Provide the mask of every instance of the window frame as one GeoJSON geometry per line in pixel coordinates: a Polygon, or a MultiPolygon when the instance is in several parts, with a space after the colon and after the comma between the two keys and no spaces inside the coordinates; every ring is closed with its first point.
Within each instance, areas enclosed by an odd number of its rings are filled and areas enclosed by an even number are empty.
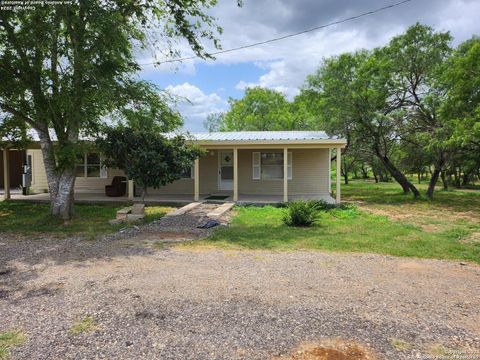
{"type": "MultiPolygon", "coordinates": [[[[274,153],[277,154],[281,154],[282,158],[282,165],[267,165],[270,166],[281,166],[283,172],[283,152],[275,151],[262,151],[256,152],[256,151],[252,153],[252,180],[275,181],[280,181],[284,179],[284,175],[280,178],[263,178],[262,159],[262,154],[270,154],[274,153]]],[[[293,180],[293,154],[290,150],[287,153],[287,180],[293,180]]]]}
{"type": "Polygon", "coordinates": [[[92,151],[90,152],[86,151],[83,155],[83,163],[78,163],[75,165],[76,171],[76,177],[78,178],[89,179],[95,179],[108,178],[107,170],[105,166],[103,166],[103,157],[101,153],[99,152],[92,151]],[[93,166],[97,167],[98,165],[99,171],[99,175],[97,176],[88,176],[88,168],[93,166]],[[88,156],[94,154],[98,154],[99,162],[99,163],[92,164],[94,163],[88,163],[88,156]],[[77,174],[77,170],[81,165],[83,168],[83,175],[81,175],[77,174]]]}
{"type": "Polygon", "coordinates": [[[190,168],[190,176],[186,177],[185,178],[182,174],[182,178],[181,176],[180,180],[190,180],[195,178],[195,169],[194,165],[191,165],[190,168]]]}

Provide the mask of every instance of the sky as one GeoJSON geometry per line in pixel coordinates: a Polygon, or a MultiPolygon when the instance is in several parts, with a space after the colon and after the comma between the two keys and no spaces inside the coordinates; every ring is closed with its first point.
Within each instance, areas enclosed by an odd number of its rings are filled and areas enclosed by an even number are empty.
{"type": "MultiPolygon", "coordinates": [[[[163,64],[159,66],[144,66],[139,76],[154,83],[178,97],[176,107],[185,120],[184,128],[189,131],[204,131],[203,122],[209,113],[228,111],[228,98],[242,98],[246,86],[261,86],[281,91],[291,100],[297,95],[307,75],[314,72],[319,66],[323,58],[360,49],[370,49],[387,44],[392,37],[402,33],[410,26],[418,22],[429,25],[440,31],[450,31],[454,38],[454,46],[475,34],[480,36],[480,0],[413,0],[400,6],[358,19],[277,42],[220,55],[214,61],[198,59],[185,61],[179,64],[163,64]]],[[[342,19],[398,2],[398,0],[244,0],[243,7],[237,7],[237,0],[219,0],[219,4],[210,11],[224,31],[219,37],[224,49],[241,46],[293,33],[342,19]]],[[[193,55],[186,44],[180,42],[177,47],[183,56],[193,55]]],[[[148,63],[151,58],[143,58],[140,63],[148,63]]]]}

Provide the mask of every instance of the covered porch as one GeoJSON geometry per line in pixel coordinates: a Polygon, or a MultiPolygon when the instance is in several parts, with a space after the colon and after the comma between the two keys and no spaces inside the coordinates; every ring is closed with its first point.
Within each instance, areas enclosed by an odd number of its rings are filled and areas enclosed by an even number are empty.
{"type": "Polygon", "coordinates": [[[22,177],[22,170],[25,159],[25,151],[8,148],[0,149],[0,199],[10,199],[11,195],[21,193],[22,177]]]}
{"type": "MultiPolygon", "coordinates": [[[[345,147],[346,140],[328,137],[324,132],[316,131],[306,132],[302,131],[270,132],[260,131],[256,132],[193,133],[191,142],[205,151],[183,175],[181,179],[157,189],[147,189],[146,203],[184,203],[194,201],[230,201],[247,204],[251,203],[264,204],[285,202],[300,199],[316,199],[339,204],[341,200],[340,182],[341,178],[341,149],[345,147]],[[332,157],[336,157],[336,190],[332,192],[332,157]]],[[[139,201],[140,197],[132,180],[127,180],[126,195],[118,197],[106,197],[105,186],[111,184],[115,176],[125,176],[121,170],[111,168],[102,172],[96,177],[78,177],[75,186],[75,197],[78,202],[126,202],[139,201]]],[[[9,178],[9,150],[3,153],[4,176],[6,185],[3,196],[6,200],[11,197],[17,200],[48,201],[48,182],[46,178],[40,149],[27,150],[28,163],[32,164],[32,191],[37,194],[25,196],[10,193],[9,178]]]]}
{"type": "MultiPolygon", "coordinates": [[[[341,147],[315,146],[307,146],[301,145],[289,147],[267,146],[258,147],[246,146],[229,148],[215,147],[204,148],[208,156],[218,157],[218,168],[214,174],[218,173],[218,189],[210,193],[228,196],[225,200],[241,203],[277,203],[303,199],[315,199],[340,204],[341,200],[341,147]],[[332,150],[336,153],[336,190],[334,195],[332,192],[331,181],[331,162],[332,150]]],[[[207,166],[202,166],[202,159],[196,159],[193,172],[194,176],[193,197],[195,201],[202,200],[202,183],[212,177],[212,169],[207,166]]]]}
{"type": "MultiPolygon", "coordinates": [[[[276,144],[264,144],[260,145],[244,144],[230,147],[216,144],[200,144],[205,154],[195,161],[190,172],[182,179],[158,189],[149,190],[149,196],[164,198],[173,196],[182,197],[188,197],[194,201],[233,201],[239,203],[278,203],[301,199],[316,199],[325,201],[329,203],[340,203],[341,199],[340,186],[341,145],[335,146],[331,144],[308,144],[301,143],[288,146],[280,146],[276,144]],[[331,158],[338,153],[336,187],[339,191],[332,192],[331,179],[332,175],[331,158]]],[[[133,182],[129,181],[128,192],[131,200],[134,200],[133,191],[133,182]]]]}
{"type": "MultiPolygon", "coordinates": [[[[139,198],[126,196],[118,197],[109,197],[101,193],[91,192],[75,192],[75,203],[103,204],[128,203],[139,200],[139,198]]],[[[159,205],[163,204],[180,205],[188,204],[194,200],[191,194],[174,194],[170,195],[167,194],[163,195],[146,195],[145,202],[148,205],[159,205]]],[[[242,194],[237,202],[239,204],[276,204],[283,202],[283,197],[276,195],[244,195],[242,194]]],[[[30,201],[40,203],[49,203],[49,193],[41,193],[28,195],[24,195],[19,191],[15,191],[10,194],[10,200],[21,201],[30,201]]],[[[233,202],[233,194],[224,193],[227,197],[223,199],[211,199],[212,194],[200,194],[198,201],[207,202],[233,202]]],[[[304,199],[312,199],[313,197],[290,196],[289,201],[304,199]]],[[[324,198],[318,197],[318,200],[323,200],[328,202],[329,198],[324,198]]],[[[2,190],[0,190],[0,194],[2,194],[2,190]]]]}

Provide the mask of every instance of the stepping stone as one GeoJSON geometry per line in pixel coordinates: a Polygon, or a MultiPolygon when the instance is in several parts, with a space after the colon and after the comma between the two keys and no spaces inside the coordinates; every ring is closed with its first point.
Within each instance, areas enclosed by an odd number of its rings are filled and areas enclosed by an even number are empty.
{"type": "Polygon", "coordinates": [[[221,216],[232,208],[235,204],[232,202],[228,202],[223,204],[211,211],[212,212],[207,213],[207,217],[214,218],[220,217],[221,216]]]}
{"type": "Polygon", "coordinates": [[[192,202],[176,210],[165,215],[167,217],[182,215],[189,211],[190,211],[201,204],[203,203],[201,202],[192,202]]]}
{"type": "Polygon", "coordinates": [[[145,211],[145,204],[137,203],[138,204],[134,204],[131,209],[131,214],[138,215],[144,215],[145,211]]]}

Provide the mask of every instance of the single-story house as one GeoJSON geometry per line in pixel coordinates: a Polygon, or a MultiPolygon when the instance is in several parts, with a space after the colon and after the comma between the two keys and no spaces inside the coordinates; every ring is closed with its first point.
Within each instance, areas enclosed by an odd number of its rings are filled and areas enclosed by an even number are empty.
{"type": "MultiPolygon", "coordinates": [[[[229,132],[190,133],[190,141],[205,150],[205,155],[195,161],[190,170],[186,172],[183,178],[158,189],[148,189],[147,193],[150,198],[186,199],[198,201],[212,197],[218,199],[223,197],[226,201],[247,202],[279,202],[297,199],[322,199],[329,202],[340,202],[340,161],[337,161],[337,184],[336,199],[332,199],[331,178],[331,163],[332,149],[336,149],[337,160],[340,160],[340,149],[345,147],[346,140],[330,137],[324,131],[240,131],[229,132]]],[[[114,176],[124,175],[121,170],[103,168],[101,154],[93,152],[84,155],[77,165],[76,193],[86,193],[104,195],[105,186],[111,183],[114,176]]],[[[31,192],[42,193],[48,191],[48,186],[41,151],[38,147],[26,150],[25,156],[32,169],[31,192]]],[[[135,193],[133,181],[128,181],[128,199],[134,199],[135,193]]]]}

